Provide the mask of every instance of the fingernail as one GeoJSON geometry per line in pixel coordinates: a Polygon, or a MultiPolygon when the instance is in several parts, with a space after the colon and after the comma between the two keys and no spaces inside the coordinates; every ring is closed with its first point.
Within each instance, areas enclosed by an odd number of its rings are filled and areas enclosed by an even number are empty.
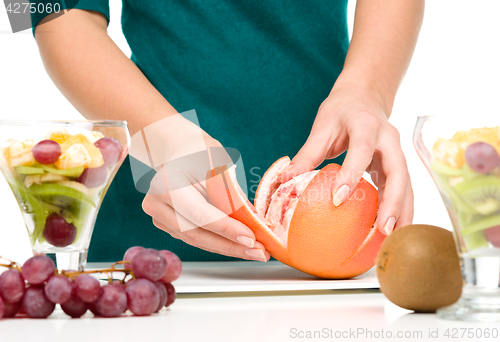
{"type": "Polygon", "coordinates": [[[385,235],[390,235],[394,228],[395,222],[396,222],[395,217],[390,217],[387,221],[383,229],[383,232],[385,232],[385,235]]]}
{"type": "Polygon", "coordinates": [[[345,184],[338,189],[333,198],[333,204],[336,206],[338,206],[342,204],[348,197],[350,190],[349,186],[345,184]]]}
{"type": "Polygon", "coordinates": [[[256,249],[247,249],[245,252],[246,255],[257,261],[267,261],[264,252],[260,249],[254,248],[256,249]]]}
{"type": "Polygon", "coordinates": [[[278,176],[282,174],[283,173],[290,171],[293,167],[293,164],[291,164],[285,168],[278,173],[278,176]]]}
{"type": "Polygon", "coordinates": [[[237,236],[236,239],[239,243],[245,246],[252,248],[254,247],[254,241],[253,239],[246,236],[237,236]]]}

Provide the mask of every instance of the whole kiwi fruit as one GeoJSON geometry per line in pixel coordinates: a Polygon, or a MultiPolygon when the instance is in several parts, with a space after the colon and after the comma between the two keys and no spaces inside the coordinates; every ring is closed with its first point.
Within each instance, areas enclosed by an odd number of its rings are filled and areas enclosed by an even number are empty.
{"type": "Polygon", "coordinates": [[[418,312],[434,312],[439,308],[453,304],[460,298],[463,284],[459,259],[451,231],[439,227],[428,225],[416,224],[402,227],[393,231],[382,244],[377,257],[376,268],[381,290],[389,300],[400,307],[418,312]]]}

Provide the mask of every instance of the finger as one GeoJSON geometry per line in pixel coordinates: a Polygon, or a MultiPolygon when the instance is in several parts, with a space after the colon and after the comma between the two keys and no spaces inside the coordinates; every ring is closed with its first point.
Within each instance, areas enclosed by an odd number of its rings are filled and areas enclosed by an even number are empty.
{"type": "Polygon", "coordinates": [[[414,212],[414,199],[413,190],[411,184],[411,182],[409,182],[404,203],[398,220],[397,221],[395,227],[395,229],[401,227],[412,224],[414,212]]]}
{"type": "MultiPolygon", "coordinates": [[[[179,231],[179,229],[175,227],[171,227],[167,224],[169,223],[164,223],[155,218],[153,218],[153,224],[158,228],[168,233],[174,237],[178,239],[182,239],[183,235],[182,236],[183,233],[179,231]]],[[[257,249],[261,249],[263,251],[267,258],[268,261],[270,257],[270,254],[262,243],[258,241],[255,241],[253,248],[257,249]]],[[[195,230],[199,230],[204,228],[199,228],[192,229],[195,230]]],[[[173,210],[172,208],[169,209],[173,210]]],[[[176,223],[175,221],[174,224],[176,223]]]]}
{"type": "Polygon", "coordinates": [[[386,149],[382,159],[385,175],[386,173],[386,183],[383,192],[383,196],[379,207],[376,224],[377,228],[385,235],[389,235],[392,231],[401,214],[406,199],[409,180],[409,174],[407,170],[406,162],[403,154],[401,150],[396,148],[386,149]]]}
{"type": "Polygon", "coordinates": [[[382,193],[385,186],[386,178],[381,164],[380,159],[377,155],[378,154],[374,154],[372,162],[367,170],[373,183],[378,188],[379,192],[379,201],[380,201],[382,197],[382,193]]]}
{"type": "Polygon", "coordinates": [[[269,261],[270,257],[271,257],[270,252],[266,250],[264,245],[261,243],[257,241],[256,240],[254,247],[256,249],[261,249],[264,253],[266,257],[266,261],[269,261]]]}
{"type": "MultiPolygon", "coordinates": [[[[170,206],[179,214],[177,220],[177,226],[181,231],[199,227],[203,227],[231,238],[228,230],[231,221],[238,222],[234,224],[240,229],[230,231],[233,233],[239,232],[250,239],[255,240],[254,234],[249,228],[235,220],[231,219],[223,212],[208,203],[206,199],[196,188],[189,184],[176,189],[169,183],[168,191],[163,194],[148,194],[143,203],[143,208],[145,212],[154,217],[161,217],[162,213],[154,203],[162,203],[170,206]]],[[[155,176],[155,189],[161,188],[160,182],[167,184],[166,177],[160,178],[155,176]]],[[[159,174],[164,171],[163,167],[158,173],[159,174]]],[[[250,244],[254,242],[247,242],[250,244]]]]}
{"type": "MultiPolygon", "coordinates": [[[[178,233],[178,231],[174,229],[171,229],[165,225],[154,219],[153,218],[153,222],[157,228],[159,228],[165,231],[171,235],[175,238],[180,239],[182,240],[186,238],[181,231],[181,233],[178,233]]],[[[265,256],[267,261],[269,261],[270,257],[271,257],[270,252],[266,250],[264,245],[256,240],[253,249],[261,249],[265,256]]],[[[212,252],[217,253],[219,253],[214,251],[216,250],[211,250],[212,252]]],[[[247,257],[247,259],[252,259],[249,257],[247,257]]],[[[204,229],[202,228],[196,228],[199,229],[204,229]]],[[[261,254],[256,252],[256,253],[260,255],[261,254]]],[[[208,248],[207,250],[211,247],[206,247],[208,248]]],[[[260,261],[262,260],[257,260],[260,261]]]]}
{"type": "Polygon", "coordinates": [[[353,131],[349,139],[349,146],[346,157],[341,168],[337,174],[335,181],[332,187],[333,204],[337,206],[341,205],[349,196],[357,186],[364,172],[372,162],[376,143],[376,133],[369,133],[361,127],[353,131]]]}
{"type": "Polygon", "coordinates": [[[195,229],[185,232],[180,232],[173,230],[168,226],[157,220],[153,220],[156,227],[170,233],[174,237],[180,239],[193,246],[210,252],[243,259],[265,262],[269,260],[270,256],[269,252],[264,252],[260,243],[259,248],[248,248],[211,232],[200,228],[195,229]]]}
{"type": "MultiPolygon", "coordinates": [[[[252,248],[255,246],[255,236],[251,229],[242,223],[222,213],[222,218],[217,221],[201,226],[189,220],[166,203],[159,200],[153,195],[146,195],[143,204],[143,208],[146,213],[178,233],[195,229],[202,228],[210,231],[234,242],[252,248]]],[[[215,210],[219,210],[205,202],[204,207],[199,209],[202,213],[208,206],[215,210]]],[[[198,210],[194,206],[191,210],[198,210]]]]}
{"type": "Polygon", "coordinates": [[[281,183],[285,182],[298,175],[312,170],[322,163],[325,160],[327,147],[323,147],[325,144],[323,139],[319,139],[316,135],[312,136],[310,135],[306,142],[293,159],[292,158],[291,164],[287,170],[279,175],[279,180],[281,183]]]}

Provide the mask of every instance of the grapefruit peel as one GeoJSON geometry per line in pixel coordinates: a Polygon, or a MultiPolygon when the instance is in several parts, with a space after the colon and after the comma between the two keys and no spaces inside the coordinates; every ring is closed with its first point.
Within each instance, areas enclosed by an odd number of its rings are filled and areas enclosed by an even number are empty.
{"type": "Polygon", "coordinates": [[[236,180],[235,165],[215,167],[207,176],[207,192],[210,203],[227,215],[247,225],[254,233],[257,241],[261,242],[274,258],[287,265],[314,276],[329,279],[343,279],[355,277],[367,271],[374,266],[376,256],[385,237],[374,225],[378,206],[378,192],[373,186],[363,179],[346,201],[337,207],[332,204],[332,185],[340,166],[336,164],[330,164],[321,169],[301,174],[284,183],[278,181],[279,174],[290,165],[290,159],[282,156],[265,173],[257,189],[255,197],[255,206],[250,203],[236,180]],[[359,192],[363,194],[362,198],[356,198],[359,192]]]}

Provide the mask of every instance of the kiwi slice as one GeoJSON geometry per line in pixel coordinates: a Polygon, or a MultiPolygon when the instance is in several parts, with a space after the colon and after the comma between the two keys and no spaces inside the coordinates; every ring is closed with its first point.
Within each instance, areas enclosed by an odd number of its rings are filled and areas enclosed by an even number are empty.
{"type": "Polygon", "coordinates": [[[32,167],[24,166],[20,165],[15,168],[18,173],[18,174],[29,175],[34,175],[41,174],[45,173],[45,170],[41,168],[36,167],[32,167]]]}
{"type": "Polygon", "coordinates": [[[68,207],[76,208],[85,203],[95,207],[96,205],[89,196],[75,189],[63,185],[51,183],[45,183],[41,184],[34,184],[30,186],[29,191],[33,196],[38,197],[42,200],[53,205],[65,208],[68,207]]]}
{"type": "Polygon", "coordinates": [[[453,168],[436,161],[434,161],[431,165],[431,169],[436,173],[445,176],[462,176],[462,171],[461,169],[453,168]]]}
{"type": "Polygon", "coordinates": [[[39,244],[45,241],[42,233],[45,227],[46,219],[50,213],[55,213],[61,215],[68,223],[72,223],[77,229],[77,235],[75,242],[78,240],[83,230],[84,225],[90,211],[95,205],[89,196],[74,189],[58,184],[46,183],[41,185],[33,184],[28,190],[21,184],[16,185],[11,184],[14,191],[22,199],[22,203],[26,206],[26,212],[32,215],[35,227],[33,231],[30,235],[32,246],[38,240],[39,244]]]}
{"type": "Polygon", "coordinates": [[[79,239],[83,231],[84,226],[89,214],[91,207],[87,205],[79,206],[76,211],[71,211],[67,210],[61,214],[67,222],[73,224],[77,229],[77,235],[73,243],[76,243],[79,239]]]}
{"type": "Polygon", "coordinates": [[[11,184],[12,188],[13,188],[15,193],[20,195],[23,203],[26,207],[26,212],[33,215],[34,227],[33,233],[29,234],[31,243],[33,246],[38,239],[42,243],[44,240],[42,233],[44,229],[47,216],[50,214],[50,211],[42,205],[42,202],[40,201],[27,190],[22,184],[16,185],[11,184]]]}
{"type": "MultiPolygon", "coordinates": [[[[73,224],[77,229],[77,235],[73,243],[77,242],[82,234],[85,223],[91,210],[95,205],[91,198],[87,195],[73,188],[58,184],[50,183],[43,183],[45,184],[38,185],[34,184],[28,189],[31,193],[43,200],[40,203],[48,213],[55,213],[61,216],[69,223],[73,224]]],[[[38,238],[39,242],[43,242],[43,234],[38,234],[38,238]]],[[[45,224],[45,220],[48,214],[43,219],[43,225],[45,224]]],[[[42,226],[42,232],[44,227],[42,226]]]]}
{"type": "MultiPolygon", "coordinates": [[[[91,210],[95,205],[91,198],[87,195],[73,188],[58,184],[50,183],[47,183],[37,186],[46,188],[44,189],[35,188],[35,194],[39,196],[45,202],[42,202],[45,208],[60,215],[69,223],[73,224],[77,229],[77,235],[73,243],[76,243],[80,237],[87,219],[91,210]]],[[[35,185],[32,185],[29,190],[31,190],[35,185]]]]}
{"type": "Polygon", "coordinates": [[[489,215],[499,210],[500,208],[500,178],[493,176],[482,176],[469,180],[465,180],[455,185],[455,189],[459,195],[463,198],[464,201],[480,213],[484,215],[489,215]]]}
{"type": "Polygon", "coordinates": [[[469,214],[462,211],[458,211],[457,216],[460,227],[462,228],[470,224],[476,220],[476,217],[479,215],[469,214]]]}
{"type": "Polygon", "coordinates": [[[46,165],[41,165],[41,166],[45,171],[72,178],[76,178],[80,176],[83,172],[84,171],[84,167],[83,166],[67,169],[60,169],[46,165]]]}
{"type": "Polygon", "coordinates": [[[486,247],[489,245],[488,241],[485,236],[483,231],[477,231],[472,233],[465,236],[464,237],[466,247],[468,251],[479,248],[486,247]]]}
{"type": "Polygon", "coordinates": [[[499,215],[489,216],[485,218],[478,220],[475,221],[468,224],[465,224],[462,230],[462,234],[465,236],[471,234],[475,232],[481,231],[492,227],[500,225],[500,213],[499,215]]]}
{"type": "Polygon", "coordinates": [[[47,210],[53,213],[59,214],[59,216],[64,209],[60,207],[44,202],[40,202],[43,207],[47,210]]]}
{"type": "Polygon", "coordinates": [[[453,187],[449,183],[448,178],[441,176],[436,176],[436,182],[438,183],[440,191],[445,193],[450,199],[454,207],[458,212],[461,212],[472,215],[479,213],[461,198],[457,193],[453,187]]]}
{"type": "Polygon", "coordinates": [[[471,169],[466,163],[462,168],[462,174],[465,180],[472,180],[478,177],[480,177],[483,175],[481,174],[480,174],[471,169]]]}

